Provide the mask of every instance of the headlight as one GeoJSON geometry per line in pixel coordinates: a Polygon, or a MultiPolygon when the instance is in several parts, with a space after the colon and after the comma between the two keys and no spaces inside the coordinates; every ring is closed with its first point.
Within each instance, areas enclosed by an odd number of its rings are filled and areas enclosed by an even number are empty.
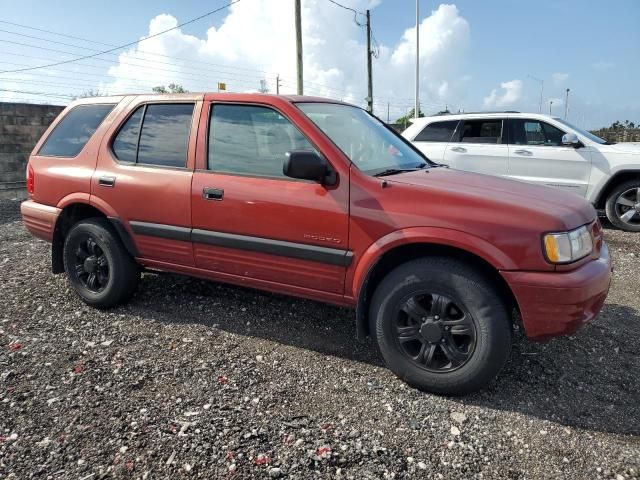
{"type": "Polygon", "coordinates": [[[573,262],[582,258],[590,254],[593,249],[593,240],[590,232],[585,225],[572,231],[559,233],[549,233],[544,236],[544,247],[546,258],[552,263],[560,264],[573,262]]]}

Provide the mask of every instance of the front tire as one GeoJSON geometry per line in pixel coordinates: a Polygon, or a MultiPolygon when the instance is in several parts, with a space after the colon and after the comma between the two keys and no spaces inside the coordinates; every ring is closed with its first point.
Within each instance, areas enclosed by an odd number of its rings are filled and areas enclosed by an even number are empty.
{"type": "Polygon", "coordinates": [[[605,209],[608,220],[616,227],[625,231],[636,232],[640,232],[640,179],[633,179],[619,184],[612,190],[607,199],[605,209]]]}
{"type": "Polygon", "coordinates": [[[482,388],[499,373],[509,356],[511,348],[511,323],[504,302],[484,276],[466,263],[447,257],[429,257],[408,262],[396,268],[384,278],[374,293],[371,306],[370,317],[380,352],[389,368],[402,379],[418,389],[440,394],[455,395],[467,394],[482,388]]]}
{"type": "Polygon", "coordinates": [[[98,308],[109,308],[125,302],[135,293],[140,277],[140,271],[136,263],[126,250],[118,237],[107,220],[102,218],[91,218],[79,222],[72,227],[65,238],[63,254],[65,271],[72,286],[84,302],[91,306],[98,308]]]}

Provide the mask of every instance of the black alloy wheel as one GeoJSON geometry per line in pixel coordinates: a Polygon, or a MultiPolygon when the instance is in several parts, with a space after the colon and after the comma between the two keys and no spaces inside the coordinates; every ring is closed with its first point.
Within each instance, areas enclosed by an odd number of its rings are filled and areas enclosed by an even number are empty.
{"type": "Polygon", "coordinates": [[[491,277],[491,272],[484,271],[467,261],[446,256],[426,256],[405,262],[387,273],[376,288],[371,301],[369,317],[371,331],[386,365],[400,378],[414,387],[430,392],[449,395],[460,395],[480,390],[496,377],[508,358],[511,348],[511,321],[507,302],[496,286],[497,279],[491,277]]]}
{"type": "Polygon", "coordinates": [[[464,365],[472,357],[476,344],[476,327],[471,315],[461,302],[444,295],[433,292],[423,292],[409,296],[400,306],[397,313],[395,326],[396,338],[402,352],[416,365],[431,372],[449,372],[457,369],[464,365]]]}
{"type": "Polygon", "coordinates": [[[63,255],[64,266],[70,282],[74,289],[84,302],[94,307],[101,308],[109,308],[125,302],[133,295],[136,290],[140,277],[140,269],[135,260],[127,251],[108,219],[99,217],[80,220],[67,233],[64,240],[63,255]]]}
{"type": "Polygon", "coordinates": [[[75,251],[75,274],[82,285],[90,291],[96,293],[102,292],[108,284],[110,271],[109,262],[107,257],[102,249],[91,235],[86,235],[85,238],[81,239],[75,251]]]}

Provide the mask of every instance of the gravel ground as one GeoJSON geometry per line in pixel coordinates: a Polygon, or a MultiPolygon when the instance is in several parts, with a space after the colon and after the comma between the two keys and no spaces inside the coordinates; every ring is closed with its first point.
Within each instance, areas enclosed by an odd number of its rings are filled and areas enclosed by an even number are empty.
{"type": "Polygon", "coordinates": [[[463,398],[444,398],[413,391],[384,368],[371,345],[356,342],[353,314],[346,309],[171,275],[144,275],[139,292],[129,305],[105,312],[87,308],[71,291],[64,277],[50,274],[50,246],[31,237],[19,221],[17,202],[0,201],[0,478],[98,479],[103,478],[476,478],[543,479],[640,478],[640,350],[637,339],[640,335],[640,236],[608,229],[605,234],[615,260],[615,278],[608,301],[600,317],[575,335],[536,345],[516,338],[512,358],[500,377],[481,393],[463,398]]]}

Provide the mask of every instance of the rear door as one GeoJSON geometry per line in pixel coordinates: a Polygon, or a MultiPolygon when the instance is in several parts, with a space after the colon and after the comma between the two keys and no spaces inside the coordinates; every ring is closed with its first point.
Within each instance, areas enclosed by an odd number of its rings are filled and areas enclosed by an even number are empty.
{"type": "Polygon", "coordinates": [[[508,148],[504,136],[505,119],[499,118],[474,118],[461,121],[452,139],[448,144],[445,151],[444,162],[452,167],[457,169],[499,176],[508,176],[508,148]]]}
{"type": "Polygon", "coordinates": [[[264,282],[262,286],[267,288],[270,284],[339,294],[343,292],[348,253],[348,173],[340,175],[337,185],[326,187],[314,182],[284,177],[283,166],[286,152],[293,150],[318,150],[284,114],[268,105],[211,102],[202,123],[206,135],[201,135],[198,151],[198,166],[193,178],[192,205],[194,253],[197,267],[226,275],[228,281],[238,281],[246,278],[264,282]]]}
{"type": "Polygon", "coordinates": [[[190,193],[193,172],[196,136],[190,137],[190,131],[197,132],[198,113],[202,102],[177,97],[169,98],[148,97],[133,102],[132,106],[114,127],[108,136],[109,140],[102,145],[97,167],[92,178],[92,202],[117,217],[132,234],[140,257],[147,259],[185,265],[193,265],[193,253],[190,239],[191,219],[190,193]]]}
{"type": "Polygon", "coordinates": [[[459,120],[447,120],[443,121],[436,121],[428,124],[411,140],[414,145],[431,160],[440,163],[444,162],[445,158],[445,152],[447,145],[453,136],[459,123],[459,120]]]}
{"type": "Polygon", "coordinates": [[[591,168],[591,158],[589,149],[562,145],[562,137],[566,132],[551,124],[537,119],[511,118],[509,122],[509,176],[515,179],[552,187],[558,188],[584,196],[588,187],[591,168]]]}

